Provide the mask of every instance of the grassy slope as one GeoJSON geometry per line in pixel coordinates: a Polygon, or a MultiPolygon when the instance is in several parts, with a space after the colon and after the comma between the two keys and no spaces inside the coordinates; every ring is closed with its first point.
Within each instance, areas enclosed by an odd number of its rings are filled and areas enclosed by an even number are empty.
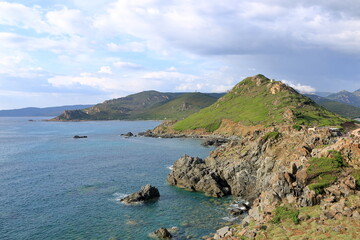
{"type": "Polygon", "coordinates": [[[315,95],[309,95],[306,95],[316,102],[318,104],[329,110],[342,116],[349,118],[360,118],[360,108],[347,104],[335,101],[319,96],[315,95]]]}
{"type": "Polygon", "coordinates": [[[199,110],[212,104],[217,100],[217,98],[210,96],[206,94],[198,93],[188,93],[169,101],[164,104],[159,104],[139,114],[134,113],[133,118],[144,119],[182,119],[188,116],[193,113],[198,112],[199,110]]]}
{"type": "Polygon", "coordinates": [[[71,116],[70,119],[65,117],[64,114],[57,117],[58,119],[63,120],[106,120],[129,119],[131,116],[131,112],[144,110],[150,108],[159,103],[168,101],[181,95],[181,93],[163,93],[155,91],[146,91],[116,99],[106,101],[89,108],[82,110],[84,114],[80,114],[75,111],[69,111],[71,116]]]}
{"type": "Polygon", "coordinates": [[[266,126],[274,124],[278,124],[287,123],[283,116],[286,109],[291,109],[294,115],[293,124],[313,125],[320,126],[338,125],[342,123],[346,120],[333,113],[330,112],[314,103],[312,100],[298,93],[291,88],[287,87],[273,95],[268,89],[275,85],[279,85],[284,86],[281,82],[272,81],[261,75],[256,76],[247,78],[238,84],[228,93],[212,105],[202,110],[175,124],[173,129],[180,130],[204,128],[210,131],[214,131],[219,127],[222,119],[229,119],[235,122],[239,122],[245,125],[255,125],[260,124],[266,126]],[[258,86],[255,82],[260,79],[263,82],[258,86]]]}
{"type": "Polygon", "coordinates": [[[200,93],[163,93],[155,91],[146,91],[125,97],[106,101],[89,108],[83,110],[67,111],[67,115],[63,114],[59,116],[56,120],[139,120],[137,119],[145,120],[182,119],[193,113],[198,111],[203,108],[208,106],[215,102],[218,98],[200,93]]]}

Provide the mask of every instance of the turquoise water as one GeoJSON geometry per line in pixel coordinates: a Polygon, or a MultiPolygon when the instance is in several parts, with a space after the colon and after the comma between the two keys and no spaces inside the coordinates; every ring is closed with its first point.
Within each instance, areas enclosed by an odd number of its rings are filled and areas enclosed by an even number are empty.
{"type": "Polygon", "coordinates": [[[201,194],[189,192],[167,185],[165,180],[172,163],[184,154],[203,157],[207,156],[212,149],[201,146],[199,140],[191,139],[164,139],[139,137],[125,138],[118,135],[129,131],[136,133],[152,128],[160,122],[146,121],[128,122],[124,121],[78,122],[49,122],[39,121],[31,122],[26,118],[0,118],[0,240],[15,239],[148,239],[149,233],[161,227],[178,227],[177,239],[184,239],[186,235],[197,239],[212,232],[221,225],[222,218],[226,216],[224,201],[206,197],[201,194]],[[148,183],[158,187],[161,195],[159,201],[130,207],[118,202],[120,197],[138,190],[143,185],[148,183]],[[88,139],[73,139],[73,135],[87,135],[88,139]]]}

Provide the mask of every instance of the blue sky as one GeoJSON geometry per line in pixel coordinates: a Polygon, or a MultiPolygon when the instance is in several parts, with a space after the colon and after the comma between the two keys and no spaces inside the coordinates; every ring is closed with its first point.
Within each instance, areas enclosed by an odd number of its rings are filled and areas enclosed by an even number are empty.
{"type": "Polygon", "coordinates": [[[302,0],[296,1],[274,0],[225,0],[221,1],[209,0],[108,0],[96,1],[74,0],[52,0],[0,1],[0,109],[7,109],[31,106],[41,107],[74,104],[96,103],[145,90],[220,92],[226,91],[245,77],[261,73],[270,78],[283,81],[303,92],[324,91],[336,92],[343,89],[353,91],[360,88],[360,1],[354,0],[302,0]]]}

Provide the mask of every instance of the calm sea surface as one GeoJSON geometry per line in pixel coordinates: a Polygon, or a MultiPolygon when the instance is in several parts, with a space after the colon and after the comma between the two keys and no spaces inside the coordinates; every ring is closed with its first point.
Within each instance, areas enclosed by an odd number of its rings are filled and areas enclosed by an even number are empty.
{"type": "Polygon", "coordinates": [[[155,127],[159,122],[151,121],[138,121],[134,122],[120,121],[76,122],[45,122],[36,117],[34,122],[27,121],[30,118],[0,118],[0,240],[47,239],[140,239],[148,239],[148,234],[161,227],[178,227],[178,239],[184,239],[187,235],[197,239],[212,232],[222,224],[222,218],[226,216],[226,204],[230,199],[219,200],[203,196],[202,194],[189,192],[167,185],[166,177],[169,172],[168,167],[185,153],[189,155],[203,157],[207,156],[212,149],[200,146],[200,140],[186,139],[159,139],[139,137],[125,138],[118,135],[129,131],[136,133],[155,127]],[[158,187],[161,195],[159,201],[153,203],[129,206],[119,203],[119,198],[136,191],[143,185],[148,183],[158,187]],[[87,135],[88,139],[73,139],[73,135],[87,135]]]}

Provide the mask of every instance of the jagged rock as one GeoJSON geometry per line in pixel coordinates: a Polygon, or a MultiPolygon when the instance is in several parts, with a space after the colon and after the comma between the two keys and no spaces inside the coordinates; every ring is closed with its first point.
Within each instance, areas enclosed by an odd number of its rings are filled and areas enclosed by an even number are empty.
{"type": "Polygon", "coordinates": [[[217,172],[211,170],[206,164],[204,160],[197,157],[196,158],[185,155],[173,163],[173,170],[168,176],[167,180],[171,185],[175,185],[179,187],[184,188],[191,191],[198,191],[203,192],[210,196],[219,197],[224,196],[230,194],[230,189],[226,182],[219,176],[217,172]]]}
{"type": "Polygon", "coordinates": [[[169,229],[163,228],[159,228],[161,229],[155,230],[152,234],[151,232],[150,236],[160,239],[171,239],[173,237],[171,233],[167,230],[169,229]]]}
{"type": "Polygon", "coordinates": [[[217,230],[215,236],[214,234],[214,239],[221,239],[226,237],[230,237],[232,236],[232,232],[230,228],[227,226],[226,226],[222,228],[217,230]]]}
{"type": "Polygon", "coordinates": [[[227,139],[208,139],[201,144],[201,145],[206,146],[220,146],[225,143],[229,142],[228,141],[227,139]]]}
{"type": "Polygon", "coordinates": [[[350,175],[344,180],[344,184],[350,188],[350,189],[355,190],[356,188],[356,182],[355,178],[350,175]]]}
{"type": "Polygon", "coordinates": [[[360,215],[359,211],[355,210],[352,215],[353,218],[359,220],[360,220],[360,215]]]}
{"type": "Polygon", "coordinates": [[[132,203],[141,202],[152,200],[159,198],[160,196],[158,189],[156,187],[152,186],[149,184],[146,185],[141,187],[140,191],[138,192],[133,193],[126,197],[120,200],[120,201],[125,203],[128,204],[132,203]]]}

